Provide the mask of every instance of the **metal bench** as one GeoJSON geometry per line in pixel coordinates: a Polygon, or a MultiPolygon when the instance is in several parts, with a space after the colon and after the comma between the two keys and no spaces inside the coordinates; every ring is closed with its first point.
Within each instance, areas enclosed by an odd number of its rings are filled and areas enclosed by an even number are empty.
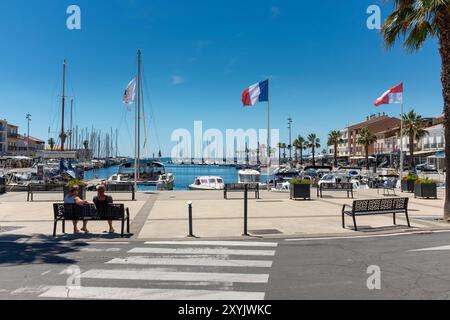
{"type": "Polygon", "coordinates": [[[65,221],[121,221],[121,236],[124,237],[125,223],[127,228],[127,233],[130,233],[130,216],[129,209],[122,204],[109,204],[104,212],[99,212],[94,204],[87,204],[83,206],[79,206],[75,204],[60,204],[58,203],[53,205],[54,211],[54,221],[53,236],[56,237],[57,224],[60,220],[62,223],[62,232],[65,233],[65,221]]]}
{"type": "Polygon", "coordinates": [[[27,202],[34,201],[34,194],[37,193],[59,193],[63,194],[64,190],[64,184],[29,184],[27,190],[27,202]]]}
{"type": "Polygon", "coordinates": [[[342,211],[342,226],[345,230],[346,227],[345,222],[345,216],[347,215],[352,217],[353,219],[355,231],[358,231],[356,220],[356,216],[363,216],[378,215],[393,214],[394,225],[396,225],[396,215],[403,212],[406,216],[408,227],[411,227],[409,218],[408,213],[408,202],[409,198],[392,198],[388,199],[359,200],[353,202],[353,206],[344,205],[342,211]],[[348,206],[350,210],[346,210],[348,206]]]}
{"type": "Polygon", "coordinates": [[[256,199],[260,199],[260,188],[259,183],[235,183],[233,184],[226,184],[224,190],[224,199],[228,199],[228,193],[231,192],[239,192],[243,193],[245,190],[245,186],[247,186],[247,190],[255,193],[255,197],[256,199]]]}
{"type": "Polygon", "coordinates": [[[317,196],[321,198],[323,198],[323,191],[340,191],[347,192],[347,198],[354,197],[353,192],[353,184],[351,183],[322,183],[317,189],[317,196]]]}
{"type": "Polygon", "coordinates": [[[131,193],[132,195],[132,201],[134,201],[136,200],[135,195],[136,190],[135,189],[134,184],[130,183],[132,184],[109,184],[105,185],[107,194],[108,193],[131,193]]]}

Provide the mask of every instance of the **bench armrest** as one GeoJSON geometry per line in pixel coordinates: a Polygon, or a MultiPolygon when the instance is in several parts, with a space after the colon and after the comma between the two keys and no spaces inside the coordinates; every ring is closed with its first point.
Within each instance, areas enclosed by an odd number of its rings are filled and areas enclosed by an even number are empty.
{"type": "Polygon", "coordinates": [[[344,204],[342,210],[343,213],[348,206],[349,209],[353,209],[353,207],[347,204],[344,204]]]}

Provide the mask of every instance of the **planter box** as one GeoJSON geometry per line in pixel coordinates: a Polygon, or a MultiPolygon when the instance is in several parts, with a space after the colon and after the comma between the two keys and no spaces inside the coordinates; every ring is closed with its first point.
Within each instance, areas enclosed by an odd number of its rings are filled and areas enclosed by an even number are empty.
{"type": "Polygon", "coordinates": [[[418,183],[416,184],[415,185],[414,194],[415,198],[432,198],[437,199],[437,186],[435,183],[427,184],[418,183]]]}
{"type": "Polygon", "coordinates": [[[290,185],[290,198],[295,200],[296,199],[302,199],[306,200],[307,199],[311,199],[311,185],[307,184],[292,184],[294,185],[290,185]]]}
{"type": "MultiPolygon", "coordinates": [[[[86,194],[87,188],[84,186],[79,188],[79,195],[82,200],[86,200],[86,194]]],[[[64,198],[69,194],[70,190],[71,189],[67,186],[64,186],[63,196],[64,198]]]]}
{"type": "Polygon", "coordinates": [[[413,193],[415,190],[415,184],[416,182],[412,180],[402,180],[401,183],[401,190],[402,192],[413,193]]]}

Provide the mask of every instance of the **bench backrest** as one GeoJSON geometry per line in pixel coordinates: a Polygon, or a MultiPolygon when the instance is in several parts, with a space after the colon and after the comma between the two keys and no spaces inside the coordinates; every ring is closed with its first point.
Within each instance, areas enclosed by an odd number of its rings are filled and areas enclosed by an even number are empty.
{"type": "Polygon", "coordinates": [[[134,184],[110,184],[105,186],[106,188],[106,192],[125,192],[129,191],[130,192],[134,191],[134,184]]]}
{"type": "Polygon", "coordinates": [[[383,199],[361,200],[357,200],[353,202],[353,213],[361,213],[380,212],[387,211],[385,212],[399,211],[403,211],[407,210],[408,206],[408,202],[409,198],[391,198],[387,199],[383,199]]]}
{"type": "Polygon", "coordinates": [[[328,189],[341,190],[346,190],[353,189],[353,184],[351,183],[322,183],[320,186],[320,188],[324,190],[328,189]]]}
{"type": "Polygon", "coordinates": [[[28,187],[29,191],[38,192],[44,192],[59,191],[63,191],[64,189],[64,184],[29,184],[28,187]]]}
{"type": "Polygon", "coordinates": [[[54,212],[55,218],[63,218],[69,220],[81,220],[85,219],[96,220],[109,220],[122,219],[125,215],[125,209],[124,204],[108,204],[103,212],[99,211],[94,204],[88,204],[81,206],[74,204],[54,204],[54,212]]]}

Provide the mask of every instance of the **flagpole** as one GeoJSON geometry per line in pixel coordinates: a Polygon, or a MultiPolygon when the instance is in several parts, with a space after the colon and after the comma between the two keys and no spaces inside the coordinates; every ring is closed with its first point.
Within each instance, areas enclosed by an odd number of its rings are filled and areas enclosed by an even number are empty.
{"type": "Polygon", "coordinates": [[[404,160],[403,147],[403,125],[404,111],[403,106],[404,108],[403,101],[402,102],[400,106],[400,114],[401,118],[400,131],[401,131],[400,135],[401,139],[400,146],[400,179],[404,178],[403,177],[404,160]]]}
{"type": "Polygon", "coordinates": [[[267,144],[268,155],[267,166],[267,190],[270,191],[270,179],[271,159],[271,133],[270,129],[271,125],[270,118],[270,79],[268,79],[268,119],[267,117],[268,122],[267,137],[268,137],[267,144]]]}

